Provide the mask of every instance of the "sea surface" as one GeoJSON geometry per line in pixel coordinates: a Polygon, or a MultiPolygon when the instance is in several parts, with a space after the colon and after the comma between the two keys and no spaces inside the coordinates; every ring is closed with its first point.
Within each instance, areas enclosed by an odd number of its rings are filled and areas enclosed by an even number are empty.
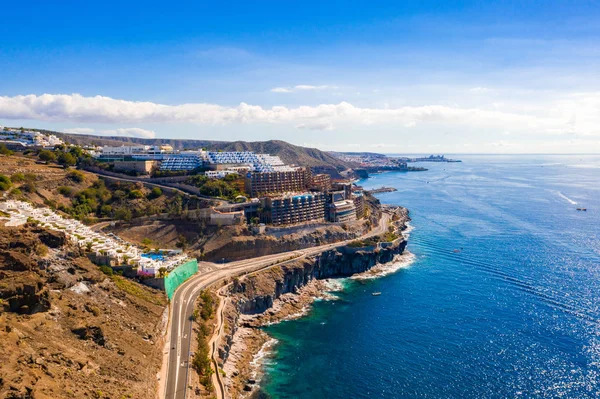
{"type": "Polygon", "coordinates": [[[383,203],[409,207],[413,227],[407,248],[415,257],[394,273],[372,280],[341,279],[344,290],[334,294],[340,299],[316,302],[307,317],[267,327],[266,331],[278,341],[266,363],[262,389],[273,398],[600,398],[600,156],[459,156],[463,163],[423,163],[428,172],[384,173],[360,182],[366,189],[392,185],[399,191],[377,195],[383,203]],[[576,207],[586,207],[588,212],[576,211],[576,207]]]}

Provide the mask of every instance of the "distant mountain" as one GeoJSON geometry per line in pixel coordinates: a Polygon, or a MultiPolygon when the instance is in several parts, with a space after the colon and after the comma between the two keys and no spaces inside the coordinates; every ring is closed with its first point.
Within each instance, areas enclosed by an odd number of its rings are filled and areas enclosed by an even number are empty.
{"type": "Polygon", "coordinates": [[[67,142],[79,145],[111,145],[115,146],[136,144],[149,145],[170,145],[176,150],[205,148],[209,150],[236,151],[250,151],[279,156],[285,163],[310,167],[314,173],[326,173],[335,178],[341,177],[340,172],[352,168],[353,164],[340,160],[326,152],[317,149],[298,146],[279,140],[274,140],[259,142],[253,142],[237,141],[233,142],[202,140],[172,139],[152,139],[110,136],[98,136],[49,132],[55,134],[67,142]]]}

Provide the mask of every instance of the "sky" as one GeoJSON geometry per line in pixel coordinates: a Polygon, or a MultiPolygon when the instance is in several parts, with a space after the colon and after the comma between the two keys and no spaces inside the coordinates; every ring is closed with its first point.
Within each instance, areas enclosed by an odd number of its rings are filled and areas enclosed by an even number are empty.
{"type": "Polygon", "coordinates": [[[4,3],[0,35],[0,125],[37,128],[86,134],[193,139],[258,141],[276,139],[324,150],[408,153],[600,153],[600,3],[596,1],[380,1],[227,2],[41,1],[4,3]]]}

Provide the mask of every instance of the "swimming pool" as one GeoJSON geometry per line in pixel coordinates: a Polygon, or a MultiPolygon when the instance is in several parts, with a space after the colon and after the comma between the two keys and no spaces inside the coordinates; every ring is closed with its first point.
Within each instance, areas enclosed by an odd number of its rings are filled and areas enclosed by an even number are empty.
{"type": "Polygon", "coordinates": [[[153,260],[159,260],[161,261],[165,259],[165,256],[161,253],[152,252],[150,253],[144,253],[140,256],[147,258],[149,258],[153,260]]]}

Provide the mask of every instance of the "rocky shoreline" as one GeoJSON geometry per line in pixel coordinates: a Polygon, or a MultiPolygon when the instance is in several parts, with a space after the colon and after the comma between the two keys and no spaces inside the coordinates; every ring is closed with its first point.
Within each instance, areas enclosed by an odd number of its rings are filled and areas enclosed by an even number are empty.
{"type": "MultiPolygon", "coordinates": [[[[404,254],[406,245],[405,235],[392,242],[367,248],[348,248],[344,247],[326,251],[319,255],[295,261],[235,280],[231,283],[230,295],[232,299],[225,310],[225,335],[221,340],[219,347],[219,361],[224,373],[224,379],[228,396],[232,398],[253,397],[262,397],[259,386],[261,375],[261,359],[264,355],[266,346],[275,344],[261,328],[267,325],[304,316],[309,310],[311,305],[317,298],[330,299],[334,290],[330,279],[341,277],[373,278],[387,273],[386,264],[398,261],[400,256],[413,256],[404,254]]],[[[410,219],[405,208],[389,207],[385,210],[393,215],[391,225],[399,235],[407,229],[410,219]]]]}

